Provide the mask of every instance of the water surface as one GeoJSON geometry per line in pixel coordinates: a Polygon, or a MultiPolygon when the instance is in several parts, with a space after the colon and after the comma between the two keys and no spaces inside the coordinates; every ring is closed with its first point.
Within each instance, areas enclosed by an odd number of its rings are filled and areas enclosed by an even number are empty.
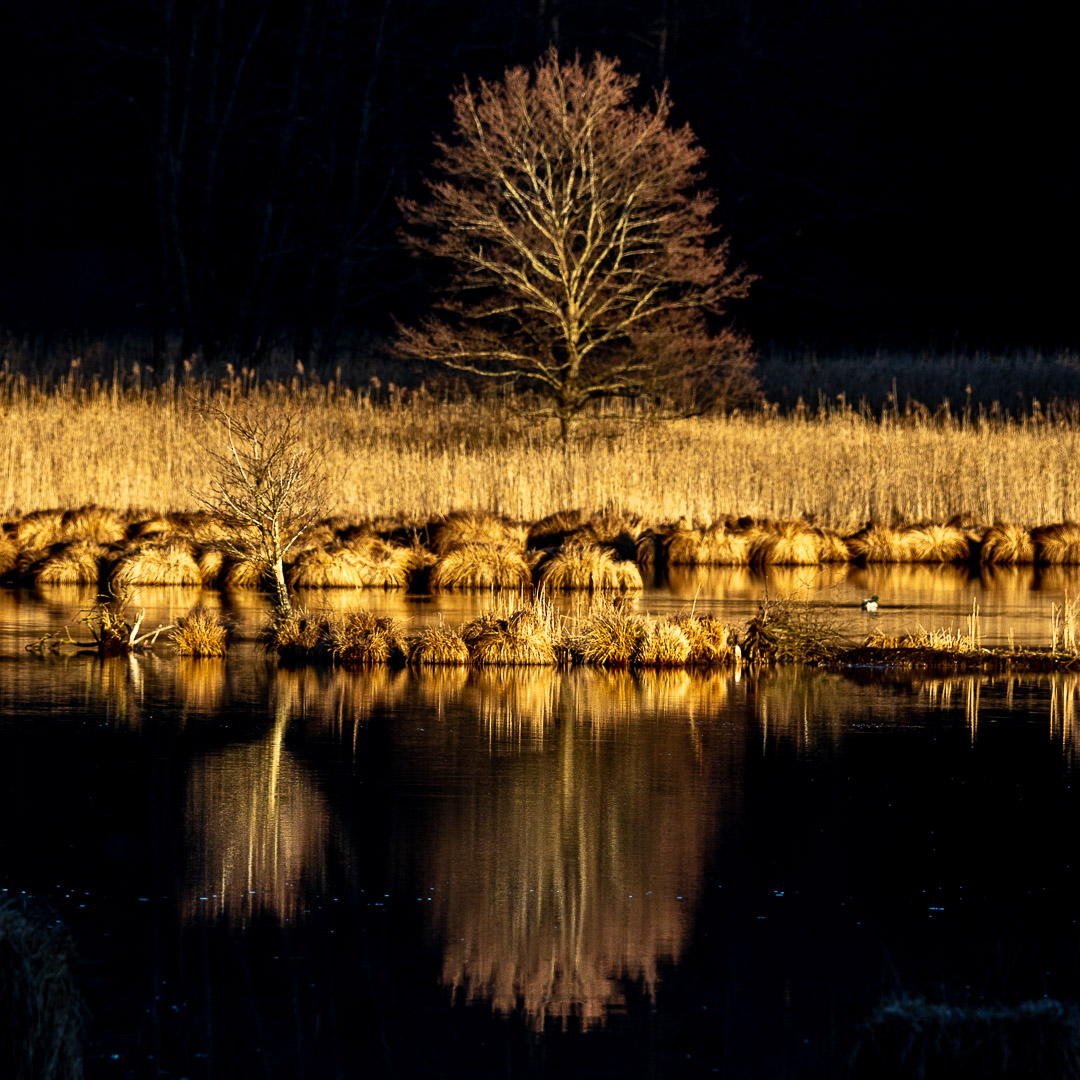
{"type": "MultiPolygon", "coordinates": [[[[47,907],[73,930],[87,1005],[89,1077],[632,1076],[841,1076],[875,1006],[900,994],[961,1005],[1078,999],[1078,675],[986,678],[861,674],[857,679],[795,668],[756,675],[528,670],[358,673],[278,668],[245,639],[224,662],[156,655],[102,661],[88,655],[38,659],[22,647],[87,599],[60,589],[54,594],[0,593],[0,883],[14,902],[47,907]]],[[[1047,625],[1050,590],[1021,573],[1000,582],[864,570],[826,586],[854,634],[871,621],[854,598],[883,581],[924,624],[963,616],[975,589],[988,624],[1047,625]]],[[[646,592],[641,608],[753,612],[762,585],[734,575],[646,592]]],[[[475,611],[476,597],[419,602],[381,593],[363,597],[418,621],[475,611]]],[[[186,610],[195,599],[180,590],[144,595],[148,624],[186,610]]],[[[259,624],[264,603],[253,595],[228,601],[246,636],[259,624]]]]}

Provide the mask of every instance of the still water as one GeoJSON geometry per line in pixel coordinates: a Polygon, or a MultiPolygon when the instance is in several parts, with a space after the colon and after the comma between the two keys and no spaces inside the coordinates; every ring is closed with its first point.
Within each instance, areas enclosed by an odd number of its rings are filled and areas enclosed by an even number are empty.
{"type": "MultiPolygon", "coordinates": [[[[867,1035],[867,1019],[881,1003],[907,996],[964,1007],[1080,999],[1079,675],[956,678],[860,673],[856,678],[791,669],[754,676],[531,671],[438,673],[282,670],[244,639],[225,662],[157,656],[103,661],[87,656],[37,659],[23,645],[73,616],[86,594],[0,592],[0,897],[50,910],[73,931],[87,1008],[87,1075],[93,1077],[840,1076],[867,1035]]],[[[869,624],[856,599],[873,587],[905,629],[958,622],[978,595],[984,632],[1043,642],[1050,604],[1072,581],[970,580],[908,569],[816,584],[857,635],[869,624]]],[[[764,585],[734,570],[648,591],[644,610],[705,609],[734,619],[753,612],[764,585]]],[[[362,598],[419,621],[464,616],[487,602],[470,596],[418,602],[381,594],[362,598]]],[[[187,610],[196,599],[182,591],[144,595],[149,624],[187,610]]],[[[261,600],[231,601],[231,613],[248,636],[263,615],[261,600]]]]}

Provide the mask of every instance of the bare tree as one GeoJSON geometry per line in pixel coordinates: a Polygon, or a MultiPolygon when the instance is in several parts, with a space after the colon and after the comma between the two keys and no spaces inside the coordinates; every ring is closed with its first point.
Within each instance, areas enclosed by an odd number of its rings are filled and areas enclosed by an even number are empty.
{"type": "Polygon", "coordinates": [[[450,261],[450,279],[438,305],[444,316],[399,332],[398,353],[475,375],[512,380],[537,389],[552,400],[565,437],[573,420],[591,400],[603,397],[653,395],[690,401],[729,400],[754,388],[750,342],[721,321],[728,302],[745,296],[752,277],[730,264],[728,244],[713,225],[714,198],[700,187],[703,151],[688,127],[673,128],[666,88],[645,108],[631,102],[637,79],[619,72],[617,61],[600,57],[563,63],[553,48],[533,69],[509,68],[500,82],[465,83],[453,96],[455,139],[439,142],[438,177],[427,183],[427,201],[401,203],[408,227],[405,240],[414,252],[450,261]]]}
{"type": "Polygon", "coordinates": [[[220,441],[203,447],[217,471],[209,486],[209,492],[195,497],[232,531],[219,544],[228,555],[252,561],[274,586],[277,606],[285,615],[292,612],[283,566],[284,557],[325,512],[326,480],[318,450],[303,444],[300,413],[284,406],[272,411],[267,407],[248,405],[233,410],[211,405],[206,415],[217,425],[220,441]]]}

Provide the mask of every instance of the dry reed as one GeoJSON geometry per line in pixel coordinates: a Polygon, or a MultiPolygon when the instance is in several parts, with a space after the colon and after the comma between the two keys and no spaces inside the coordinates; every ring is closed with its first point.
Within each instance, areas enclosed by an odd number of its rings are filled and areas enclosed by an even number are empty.
{"type": "Polygon", "coordinates": [[[229,625],[215,612],[201,606],[195,607],[185,616],[178,619],[176,625],[169,633],[169,639],[175,652],[179,655],[196,657],[220,657],[225,655],[230,631],[229,625]]]}
{"type": "Polygon", "coordinates": [[[69,585],[98,584],[103,575],[103,567],[109,556],[109,548],[91,541],[81,540],[57,545],[51,549],[46,557],[34,565],[31,572],[35,585],[69,585]]]}
{"type": "Polygon", "coordinates": [[[409,663],[418,666],[468,666],[471,661],[468,646],[458,631],[442,625],[425,627],[411,643],[409,649],[409,663]]]}
{"type": "Polygon", "coordinates": [[[158,586],[163,585],[200,586],[203,581],[193,548],[184,540],[165,540],[142,543],[120,555],[114,564],[109,576],[110,586],[116,588],[129,588],[137,586],[158,586]]]}
{"type": "Polygon", "coordinates": [[[428,585],[432,591],[460,589],[525,589],[531,584],[530,569],[519,550],[489,544],[475,543],[463,543],[454,547],[439,557],[429,570],[428,585]]]}
{"type": "Polygon", "coordinates": [[[478,666],[512,666],[555,665],[559,660],[558,633],[551,612],[542,605],[521,608],[503,619],[490,612],[466,625],[460,633],[468,648],[471,661],[478,666]]]}
{"type": "Polygon", "coordinates": [[[346,667],[366,667],[396,663],[405,663],[408,653],[403,624],[399,619],[379,616],[367,611],[359,611],[326,620],[326,629],[332,661],[346,667]]]}
{"type": "Polygon", "coordinates": [[[505,517],[482,511],[459,510],[449,513],[434,523],[429,530],[431,538],[430,548],[439,556],[446,555],[462,545],[500,545],[519,549],[525,546],[525,530],[517,527],[505,517]]]}
{"type": "Polygon", "coordinates": [[[988,528],[983,537],[979,551],[981,563],[988,564],[1012,565],[1031,563],[1035,561],[1035,551],[1030,531],[1022,526],[1006,523],[999,523],[988,528]]]}
{"type": "Polygon", "coordinates": [[[609,549],[572,542],[553,553],[541,563],[536,573],[536,580],[539,587],[549,592],[581,591],[636,591],[643,588],[643,581],[636,563],[616,559],[609,549]]]}
{"type": "Polygon", "coordinates": [[[127,381],[32,383],[24,378],[0,376],[5,423],[0,431],[0,512],[88,504],[194,510],[193,491],[206,489],[210,465],[198,450],[185,389],[225,404],[247,393],[269,404],[287,399],[304,407],[306,432],[328,447],[325,465],[337,480],[329,499],[336,513],[369,520],[388,513],[425,521],[458,507],[483,507],[512,520],[537,520],[557,507],[584,506],[653,522],[685,520],[700,529],[736,513],[781,520],[806,516],[843,533],[871,520],[943,521],[968,510],[983,520],[1028,523],[1080,520],[1080,488],[1074,482],[1080,427],[1067,416],[1050,423],[1041,411],[1022,417],[887,412],[879,417],[840,403],[779,417],[771,411],[650,424],[619,404],[582,423],[580,435],[563,448],[520,398],[496,397],[484,402],[445,400],[424,392],[384,394],[314,383],[252,385],[253,379],[136,388],[127,381]]]}
{"type": "Polygon", "coordinates": [[[313,548],[301,553],[288,572],[287,579],[291,588],[404,588],[408,586],[417,562],[415,552],[395,544],[389,544],[374,536],[368,536],[343,544],[337,544],[328,549],[313,548]]]}

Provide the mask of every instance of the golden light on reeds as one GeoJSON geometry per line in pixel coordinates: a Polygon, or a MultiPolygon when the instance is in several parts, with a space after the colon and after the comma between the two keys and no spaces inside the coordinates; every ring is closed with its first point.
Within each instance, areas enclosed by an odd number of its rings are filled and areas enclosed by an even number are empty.
{"type": "Polygon", "coordinates": [[[103,569],[109,557],[109,548],[92,541],[80,540],[54,546],[43,559],[32,567],[31,574],[36,585],[70,585],[97,584],[101,578],[103,569]]]}
{"type": "Polygon", "coordinates": [[[288,572],[288,580],[291,588],[407,588],[416,563],[415,555],[411,550],[373,536],[363,536],[345,543],[336,543],[329,548],[311,547],[299,554],[288,572]]]}
{"type": "Polygon", "coordinates": [[[110,585],[117,587],[154,586],[200,586],[203,581],[193,548],[188,542],[180,540],[143,541],[116,558],[109,576],[110,585]]]}
{"type": "Polygon", "coordinates": [[[980,547],[980,561],[985,564],[1026,564],[1035,562],[1035,551],[1029,530],[1023,526],[1006,523],[991,525],[985,532],[980,547]]]}
{"type": "MultiPolygon", "coordinates": [[[[628,987],[655,997],[666,965],[677,962],[685,948],[720,815],[720,801],[735,795],[719,776],[722,765],[711,743],[695,738],[692,724],[669,717],[662,723],[623,727],[618,706],[610,714],[602,694],[577,686],[582,681],[559,672],[537,672],[529,677],[527,695],[503,685],[478,715],[491,739],[491,770],[459,798],[439,802],[437,816],[425,829],[422,885],[431,882],[430,927],[443,949],[442,983],[456,1001],[488,1004],[498,1013],[519,1015],[535,1031],[550,1025],[587,1029],[603,1025],[610,1013],[626,1007],[628,987]],[[515,738],[524,738],[529,753],[506,755],[515,738]]],[[[631,709],[641,717],[642,683],[623,676],[637,702],[631,709]]]]}
{"type": "Polygon", "coordinates": [[[436,555],[444,556],[463,545],[487,545],[522,549],[525,545],[525,530],[516,526],[506,517],[479,510],[458,510],[450,513],[435,522],[430,529],[430,548],[436,555]]]}
{"type": "Polygon", "coordinates": [[[610,591],[617,592],[638,591],[643,588],[642,576],[635,562],[617,559],[607,547],[571,542],[555,551],[540,564],[535,575],[537,586],[548,592],[576,591],[610,591]]]}
{"type": "Polygon", "coordinates": [[[1035,561],[1044,564],[1075,564],[1080,562],[1080,525],[1069,522],[1042,526],[1032,530],[1031,538],[1035,551],[1035,561]]]}
{"type": "Polygon", "coordinates": [[[201,606],[197,606],[186,615],[179,618],[168,636],[174,651],[179,655],[193,657],[221,657],[225,655],[229,634],[229,626],[216,612],[201,606]]]}
{"type": "Polygon", "coordinates": [[[531,584],[530,571],[521,550],[491,544],[463,543],[455,546],[438,558],[429,570],[428,585],[431,590],[473,589],[524,589],[531,584]]]}
{"type": "Polygon", "coordinates": [[[279,707],[273,727],[258,740],[205,754],[190,765],[185,816],[189,859],[181,906],[185,919],[224,920],[233,925],[246,925],[260,916],[294,923],[314,897],[327,885],[332,825],[330,808],[314,780],[284,745],[289,709],[279,707]]]}

